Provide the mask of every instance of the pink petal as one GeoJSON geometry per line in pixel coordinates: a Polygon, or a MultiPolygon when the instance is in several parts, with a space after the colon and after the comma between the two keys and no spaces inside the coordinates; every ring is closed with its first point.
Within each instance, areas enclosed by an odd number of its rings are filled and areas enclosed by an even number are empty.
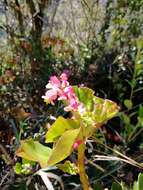
{"type": "Polygon", "coordinates": [[[63,88],[67,87],[68,85],[69,87],[69,82],[67,81],[62,81],[61,86],[63,88]]]}
{"type": "Polygon", "coordinates": [[[51,85],[56,85],[54,86],[60,87],[61,85],[61,83],[59,79],[55,76],[51,76],[50,79],[49,83],[51,83],[51,85]]]}
{"type": "Polygon", "coordinates": [[[52,90],[48,90],[45,95],[46,95],[47,98],[55,100],[57,97],[57,91],[55,91],[51,89],[52,90]]]}
{"type": "Polygon", "coordinates": [[[74,92],[73,87],[71,86],[69,86],[65,88],[64,91],[66,93],[68,93],[73,94],[74,92]]]}
{"type": "Polygon", "coordinates": [[[78,146],[79,146],[77,142],[76,141],[73,145],[73,149],[76,150],[77,150],[78,146]]]}
{"type": "Polygon", "coordinates": [[[84,114],[86,110],[83,104],[84,103],[80,103],[78,106],[78,110],[81,115],[83,115],[84,114]]]}
{"type": "Polygon", "coordinates": [[[71,111],[73,111],[73,109],[70,105],[65,107],[64,106],[64,110],[68,112],[71,111]]]}
{"type": "Polygon", "coordinates": [[[81,139],[80,139],[76,140],[76,141],[73,145],[73,149],[77,150],[78,146],[83,142],[81,139]]]}
{"type": "Polygon", "coordinates": [[[68,79],[71,74],[71,70],[65,69],[64,71],[63,69],[63,73],[64,73],[67,75],[68,79]]]}
{"type": "Polygon", "coordinates": [[[72,108],[73,107],[74,109],[78,109],[78,103],[76,99],[70,99],[70,102],[69,102],[72,108]]]}
{"type": "Polygon", "coordinates": [[[67,81],[68,79],[68,77],[66,73],[62,73],[60,76],[60,79],[63,81],[67,81]]]}
{"type": "Polygon", "coordinates": [[[70,104],[63,109],[66,111],[77,111],[78,107],[78,102],[74,99],[70,99],[68,104],[70,104]]]}
{"type": "Polygon", "coordinates": [[[61,95],[58,99],[59,100],[67,100],[67,98],[66,94],[61,95]]]}
{"type": "Polygon", "coordinates": [[[49,82],[46,86],[47,90],[48,89],[52,88],[53,85],[50,83],[49,82]]]}
{"type": "Polygon", "coordinates": [[[53,100],[56,100],[57,98],[57,92],[51,89],[52,90],[48,90],[45,94],[46,95],[41,97],[49,102],[49,103],[54,104],[53,100]]]}

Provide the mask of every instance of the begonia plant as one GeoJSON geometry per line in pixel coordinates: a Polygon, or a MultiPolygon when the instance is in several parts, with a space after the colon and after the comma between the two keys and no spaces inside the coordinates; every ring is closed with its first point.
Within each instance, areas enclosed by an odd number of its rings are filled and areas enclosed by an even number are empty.
{"type": "Polygon", "coordinates": [[[66,160],[65,164],[61,165],[59,163],[67,158],[73,151],[77,151],[77,162],[76,164],[77,170],[73,170],[79,173],[80,179],[84,190],[88,190],[92,189],[89,182],[88,177],[85,170],[85,151],[87,139],[93,135],[95,131],[110,119],[116,115],[119,109],[116,103],[107,99],[102,99],[94,95],[94,91],[86,87],[80,86],[71,86],[68,81],[68,77],[66,73],[62,73],[59,78],[56,76],[51,76],[49,81],[46,87],[46,93],[42,97],[47,104],[55,105],[55,101],[62,101],[64,105],[64,110],[67,112],[71,112],[71,118],[65,118],[60,115],[48,130],[45,137],[47,143],[53,143],[53,148],[50,148],[30,139],[21,142],[21,145],[17,151],[17,155],[26,159],[39,162],[42,168],[54,166],[59,165],[59,168],[65,168],[65,173],[72,165],[68,163],[66,160]]]}

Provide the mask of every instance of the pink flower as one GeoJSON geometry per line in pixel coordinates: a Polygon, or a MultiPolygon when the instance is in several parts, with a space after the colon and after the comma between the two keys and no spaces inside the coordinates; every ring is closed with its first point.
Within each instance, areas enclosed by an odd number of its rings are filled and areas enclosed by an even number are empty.
{"type": "Polygon", "coordinates": [[[61,83],[59,79],[55,76],[51,76],[49,81],[47,85],[46,86],[47,89],[55,88],[59,88],[61,85],[61,83]]]}
{"type": "Polygon", "coordinates": [[[68,86],[69,86],[69,82],[68,81],[67,82],[68,78],[66,73],[62,73],[60,77],[62,84],[61,82],[61,87],[64,88],[68,86]]]}
{"type": "Polygon", "coordinates": [[[54,86],[50,83],[48,83],[46,86],[47,89],[50,89],[54,86]]]}
{"type": "Polygon", "coordinates": [[[77,110],[78,108],[78,104],[79,106],[77,99],[75,98],[73,98],[69,100],[69,103],[74,110],[77,110]]]}
{"type": "Polygon", "coordinates": [[[64,91],[65,93],[70,94],[74,94],[75,96],[74,91],[74,90],[72,86],[69,86],[65,88],[64,91]]]}
{"type": "Polygon", "coordinates": [[[66,112],[73,111],[73,107],[72,109],[71,105],[69,105],[64,108],[64,109],[66,112]]]}
{"type": "Polygon", "coordinates": [[[83,115],[84,114],[86,110],[83,104],[84,103],[80,103],[78,107],[78,110],[81,115],[83,115]]]}
{"type": "Polygon", "coordinates": [[[64,73],[66,74],[68,78],[69,78],[69,77],[71,74],[71,70],[67,69],[64,69],[63,72],[64,73]]]}
{"type": "Polygon", "coordinates": [[[50,79],[49,83],[52,85],[57,86],[55,87],[60,87],[61,85],[61,83],[59,79],[55,76],[51,76],[50,79]]]}
{"type": "Polygon", "coordinates": [[[76,141],[73,145],[73,149],[76,150],[77,150],[79,145],[83,142],[81,139],[80,139],[76,140],[76,141]]]}
{"type": "Polygon", "coordinates": [[[76,99],[72,98],[73,99],[69,99],[68,106],[67,106],[63,109],[66,111],[77,111],[78,107],[78,103],[76,99]]]}
{"type": "Polygon", "coordinates": [[[52,90],[48,90],[45,95],[46,96],[42,96],[43,100],[44,98],[46,102],[49,103],[53,104],[54,106],[54,102],[53,101],[57,99],[58,94],[57,91],[50,89],[52,90]]]}
{"type": "Polygon", "coordinates": [[[67,74],[66,73],[62,73],[60,76],[60,79],[63,81],[67,81],[68,79],[67,74]]]}
{"type": "Polygon", "coordinates": [[[59,92],[59,96],[58,100],[67,100],[68,99],[67,95],[64,91],[60,91],[62,92],[59,92]]]}
{"type": "Polygon", "coordinates": [[[58,99],[59,100],[65,100],[67,105],[64,109],[66,111],[79,111],[81,114],[84,110],[84,107],[78,100],[74,91],[73,87],[69,85],[67,73],[63,73],[60,75],[60,79],[59,79],[55,76],[51,76],[49,81],[46,87],[48,89],[44,97],[43,95],[42,97],[45,101],[45,102],[49,103],[54,104],[54,100],[58,99]]]}
{"type": "Polygon", "coordinates": [[[69,82],[67,81],[62,81],[61,86],[63,88],[67,87],[68,85],[69,87],[69,82]]]}

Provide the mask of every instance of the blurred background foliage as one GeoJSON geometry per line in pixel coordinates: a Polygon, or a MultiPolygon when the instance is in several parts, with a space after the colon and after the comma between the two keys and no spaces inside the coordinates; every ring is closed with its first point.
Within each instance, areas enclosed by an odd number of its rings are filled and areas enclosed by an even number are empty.
{"type": "MultiPolygon", "coordinates": [[[[95,139],[88,143],[87,156],[88,170],[91,182],[94,185],[99,180],[104,187],[111,187],[112,181],[123,181],[130,187],[133,182],[141,171],[140,167],[131,166],[116,160],[96,161],[95,155],[116,155],[120,156],[117,151],[135,160],[139,163],[143,163],[143,55],[143,0],[46,0],[0,0],[0,162],[0,180],[1,178],[0,186],[4,189],[10,189],[10,186],[16,189],[31,189],[46,189],[38,177],[32,175],[40,166],[31,164],[30,170],[22,172],[20,177],[14,174],[13,167],[17,162],[21,163],[20,167],[25,167],[22,161],[17,159],[14,153],[19,145],[20,140],[30,137],[44,143],[44,136],[49,124],[56,117],[60,115],[67,116],[62,110],[62,106],[58,104],[54,107],[46,106],[40,96],[44,93],[46,83],[52,74],[59,74],[64,71],[69,72],[71,84],[83,84],[95,90],[95,94],[101,97],[110,99],[118,103],[120,107],[120,112],[117,117],[108,122],[102,129],[95,134],[95,139]]],[[[61,175],[64,181],[65,189],[80,189],[78,177],[65,175],[57,170],[58,175],[61,175]]],[[[55,189],[59,189],[58,185],[54,181],[55,189]]],[[[74,160],[74,156],[70,160],[74,160]]]]}

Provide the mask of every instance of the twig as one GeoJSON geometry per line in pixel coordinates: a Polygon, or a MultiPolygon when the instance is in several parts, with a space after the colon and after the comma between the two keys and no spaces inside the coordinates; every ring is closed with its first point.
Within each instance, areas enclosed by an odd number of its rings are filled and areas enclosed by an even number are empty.
{"type": "Polygon", "coordinates": [[[8,164],[13,164],[13,161],[9,155],[5,147],[0,143],[0,149],[1,151],[6,157],[8,164]]]}

